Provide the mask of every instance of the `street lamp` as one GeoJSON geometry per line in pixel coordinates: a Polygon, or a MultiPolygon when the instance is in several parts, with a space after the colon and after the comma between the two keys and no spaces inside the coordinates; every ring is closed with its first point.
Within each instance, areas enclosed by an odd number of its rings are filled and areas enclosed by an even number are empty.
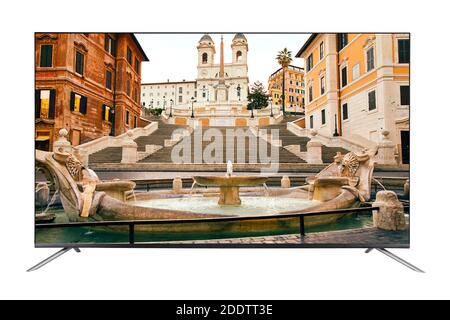
{"type": "Polygon", "coordinates": [[[165,98],[166,98],[164,94],[163,99],[163,105],[164,113],[166,113],[166,102],[165,98]]]}
{"type": "Polygon", "coordinates": [[[194,115],[194,107],[193,105],[195,101],[195,98],[193,97],[191,97],[191,118],[192,118],[196,117],[194,115]]]}
{"type": "Polygon", "coordinates": [[[273,114],[273,110],[272,97],[269,97],[268,101],[269,101],[271,111],[270,116],[271,117],[275,116],[273,114]]]}
{"type": "Polygon", "coordinates": [[[335,119],[335,131],[333,135],[334,136],[339,136],[339,134],[337,130],[337,114],[333,115],[335,116],[334,119],[335,117],[334,121],[335,119]]]}
{"type": "Polygon", "coordinates": [[[254,108],[252,103],[251,112],[251,118],[254,118],[254,108]]]}
{"type": "Polygon", "coordinates": [[[174,102],[173,99],[170,99],[170,112],[169,117],[172,117],[172,113],[173,103],[174,102]]]}

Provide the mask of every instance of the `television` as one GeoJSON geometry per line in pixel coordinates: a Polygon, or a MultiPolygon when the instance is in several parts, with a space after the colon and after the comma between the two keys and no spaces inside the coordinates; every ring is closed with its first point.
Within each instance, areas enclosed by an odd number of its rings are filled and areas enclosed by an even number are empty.
{"type": "Polygon", "coordinates": [[[410,35],[405,33],[65,33],[35,33],[35,246],[61,248],[59,252],[29,270],[34,270],[69,250],[87,247],[234,248],[360,248],[377,249],[416,270],[421,270],[388,252],[386,248],[408,248],[410,244],[409,207],[409,175],[410,35]]]}

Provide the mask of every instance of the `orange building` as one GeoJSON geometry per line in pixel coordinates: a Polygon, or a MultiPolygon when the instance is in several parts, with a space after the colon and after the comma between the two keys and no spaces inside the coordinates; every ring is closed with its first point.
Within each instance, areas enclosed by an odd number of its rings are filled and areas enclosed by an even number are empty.
{"type": "Polygon", "coordinates": [[[35,130],[36,148],[44,150],[51,150],[58,132],[62,127],[69,131],[69,139],[74,146],[106,135],[118,135],[139,125],[140,103],[141,63],[149,60],[134,35],[129,33],[108,33],[104,34],[72,33],[35,33],[35,130]]]}
{"type": "MultiPolygon", "coordinates": [[[[290,64],[285,71],[285,112],[304,112],[304,96],[305,92],[304,85],[304,69],[290,64]]],[[[280,68],[269,76],[268,85],[269,94],[272,98],[274,105],[281,105],[283,74],[283,69],[280,68]]]]}
{"type": "Polygon", "coordinates": [[[303,58],[305,62],[305,83],[306,93],[305,110],[306,128],[315,129],[320,133],[329,137],[337,135],[360,137],[377,142],[381,140],[383,131],[389,131],[387,138],[396,144],[399,163],[409,163],[409,73],[410,43],[409,34],[392,33],[378,34],[319,34],[312,34],[297,54],[296,58],[303,58]]]}

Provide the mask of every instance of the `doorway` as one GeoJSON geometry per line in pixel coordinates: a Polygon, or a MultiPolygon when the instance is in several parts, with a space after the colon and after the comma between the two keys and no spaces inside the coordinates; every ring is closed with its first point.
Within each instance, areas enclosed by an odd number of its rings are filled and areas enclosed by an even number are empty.
{"type": "Polygon", "coordinates": [[[401,149],[402,163],[405,164],[409,164],[410,162],[410,132],[408,131],[401,131],[401,149]]]}

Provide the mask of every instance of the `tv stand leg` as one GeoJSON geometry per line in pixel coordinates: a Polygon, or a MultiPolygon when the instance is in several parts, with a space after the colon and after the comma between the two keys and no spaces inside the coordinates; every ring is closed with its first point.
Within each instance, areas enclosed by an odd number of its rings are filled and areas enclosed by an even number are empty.
{"type": "Polygon", "coordinates": [[[416,272],[422,273],[426,273],[424,271],[418,268],[410,263],[406,261],[389,251],[383,248],[368,248],[365,252],[365,253],[369,253],[374,249],[382,253],[392,259],[407,267],[412,270],[416,272]]]}
{"type": "Polygon", "coordinates": [[[54,260],[61,256],[67,252],[73,249],[74,250],[77,252],[81,252],[79,248],[72,247],[68,247],[62,249],[44,260],[40,262],[34,266],[27,270],[27,272],[29,272],[37,270],[54,260]]]}

